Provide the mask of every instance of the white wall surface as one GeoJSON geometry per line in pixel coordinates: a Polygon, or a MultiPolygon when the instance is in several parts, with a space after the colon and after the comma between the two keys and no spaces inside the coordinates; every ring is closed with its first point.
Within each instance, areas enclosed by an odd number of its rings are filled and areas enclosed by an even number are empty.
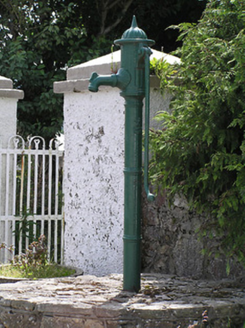
{"type": "MultiPolygon", "coordinates": [[[[65,264],[82,268],[86,274],[104,275],[112,273],[122,273],[123,267],[123,247],[124,197],[124,99],[120,96],[118,88],[102,87],[96,94],[86,91],[78,93],[65,93],[64,102],[64,116],[65,152],[64,175],[65,210],[65,264]]],[[[170,95],[166,96],[164,102],[159,90],[151,89],[151,119],[159,110],[168,109],[170,95]]],[[[156,122],[152,119],[151,126],[157,126],[156,122]]]]}
{"type": "Polygon", "coordinates": [[[118,273],[122,272],[123,244],[123,199],[124,135],[124,99],[120,97],[118,88],[103,88],[97,93],[86,92],[78,93],[66,93],[64,99],[64,112],[65,154],[64,173],[65,195],[65,264],[82,268],[86,274],[106,275],[113,272],[118,273]]]}

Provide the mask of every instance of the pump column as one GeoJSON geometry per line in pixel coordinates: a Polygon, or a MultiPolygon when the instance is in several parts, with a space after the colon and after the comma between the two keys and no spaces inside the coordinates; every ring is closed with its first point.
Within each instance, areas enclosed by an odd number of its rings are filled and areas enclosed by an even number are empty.
{"type": "Polygon", "coordinates": [[[140,252],[141,244],[141,186],[142,164],[142,113],[143,105],[142,101],[145,96],[145,80],[149,73],[145,69],[145,62],[146,48],[155,42],[148,39],[144,31],[138,28],[135,16],[134,15],[131,27],[125,31],[121,39],[114,42],[121,46],[121,68],[116,75],[106,76],[100,76],[96,73],[92,74],[88,88],[93,92],[97,92],[100,85],[105,85],[116,86],[122,90],[120,94],[125,100],[125,167],[124,171],[125,177],[125,188],[124,193],[125,197],[124,206],[124,276],[123,290],[139,292],[140,288],[141,256],[140,252]]]}
{"type": "Polygon", "coordinates": [[[140,288],[141,258],[141,200],[142,178],[142,119],[143,99],[145,96],[145,71],[144,50],[142,53],[142,48],[153,44],[154,41],[148,39],[144,31],[138,28],[135,16],[134,15],[131,27],[125,31],[121,39],[114,42],[121,46],[121,67],[129,72],[130,78],[130,82],[122,90],[120,94],[125,98],[125,164],[124,173],[125,177],[124,202],[124,255],[123,272],[124,276],[123,283],[123,290],[139,292],[140,288]]]}
{"type": "Polygon", "coordinates": [[[124,172],[125,176],[124,189],[124,238],[124,263],[123,267],[124,275],[123,290],[138,291],[140,287],[141,257],[141,199],[142,153],[142,99],[133,97],[125,97],[125,165],[124,172]]]}

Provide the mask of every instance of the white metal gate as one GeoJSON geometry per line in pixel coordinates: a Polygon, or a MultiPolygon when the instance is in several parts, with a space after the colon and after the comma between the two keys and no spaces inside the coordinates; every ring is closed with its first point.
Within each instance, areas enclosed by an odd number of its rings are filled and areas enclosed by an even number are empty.
{"type": "Polygon", "coordinates": [[[41,137],[37,136],[29,138],[26,143],[21,136],[14,136],[9,139],[7,149],[0,149],[0,246],[7,246],[0,249],[0,262],[5,263],[15,255],[24,252],[30,243],[41,235],[45,235],[47,243],[49,259],[58,263],[63,263],[63,242],[64,236],[63,197],[63,178],[62,173],[64,152],[59,149],[59,143],[55,140],[51,140],[49,144],[49,149],[45,149],[45,140],[41,137]],[[12,253],[7,249],[12,246],[14,248],[12,253]]]}

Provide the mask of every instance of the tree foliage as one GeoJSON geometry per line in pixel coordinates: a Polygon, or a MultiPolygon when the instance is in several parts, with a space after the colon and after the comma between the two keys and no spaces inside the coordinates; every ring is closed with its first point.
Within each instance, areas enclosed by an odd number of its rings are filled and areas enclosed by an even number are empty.
{"type": "MultiPolygon", "coordinates": [[[[50,139],[61,129],[63,120],[62,96],[53,93],[53,82],[65,79],[66,67],[73,66],[110,52],[113,41],[121,35],[131,22],[133,13],[137,15],[139,25],[155,40],[159,48],[171,43],[170,49],[175,42],[175,36],[168,38],[163,42],[161,37],[165,35],[164,29],[171,23],[179,23],[174,18],[182,12],[186,14],[185,19],[196,21],[200,16],[206,1],[193,0],[192,5],[188,5],[189,0],[164,0],[160,6],[158,0],[147,1],[139,0],[83,0],[44,0],[40,1],[34,0],[0,0],[0,74],[10,78],[14,81],[14,87],[25,91],[25,99],[18,102],[18,132],[24,136],[31,135],[42,135],[46,139],[50,139]]],[[[167,33],[171,33],[170,29],[167,33]]]]}
{"type": "Polygon", "coordinates": [[[62,6],[57,10],[46,5],[45,1],[36,2],[32,1],[10,1],[1,0],[0,4],[1,16],[1,20],[0,39],[2,40],[0,46],[0,66],[1,74],[13,79],[15,87],[25,90],[25,100],[19,102],[18,115],[18,130],[25,136],[30,134],[35,135],[41,134],[44,138],[55,134],[60,128],[62,124],[62,98],[52,93],[52,84],[55,80],[65,78],[65,71],[61,70],[66,61],[62,54],[61,49],[64,42],[69,42],[68,38],[64,35],[75,34],[78,39],[82,31],[69,30],[69,26],[64,26],[67,18],[69,22],[69,13],[64,7],[62,12],[62,6]],[[65,29],[64,33],[60,33],[61,28],[65,29]]]}
{"type": "Polygon", "coordinates": [[[206,213],[208,220],[203,223],[202,232],[216,235],[220,241],[218,251],[225,251],[228,257],[235,255],[245,265],[245,135],[244,131],[245,123],[245,58],[244,54],[245,44],[245,2],[238,0],[210,0],[202,18],[197,25],[189,24],[181,24],[179,28],[181,32],[180,37],[184,45],[177,51],[181,58],[181,64],[174,67],[170,65],[166,71],[157,70],[162,82],[162,88],[168,88],[173,94],[170,113],[163,112],[158,114],[158,119],[163,122],[163,130],[152,133],[152,142],[153,158],[151,166],[151,174],[154,181],[159,183],[168,190],[170,200],[177,194],[184,195],[193,209],[206,213]]]}
{"type": "Polygon", "coordinates": [[[61,129],[63,122],[63,115],[62,96],[53,93],[53,81],[65,80],[66,68],[70,65],[74,65],[93,58],[101,54],[103,50],[103,39],[98,41],[95,48],[93,44],[88,47],[87,32],[83,24],[82,16],[77,12],[78,6],[73,2],[68,1],[50,0],[37,1],[15,0],[10,1],[6,0],[0,0],[0,12],[1,16],[0,37],[1,41],[0,46],[0,69],[1,75],[11,78],[14,82],[14,87],[24,90],[25,94],[24,100],[20,101],[18,105],[18,132],[25,137],[28,135],[40,135],[47,139],[54,137],[57,132],[61,129]]]}
{"type": "Polygon", "coordinates": [[[133,1],[132,7],[132,11],[129,11],[129,15],[127,18],[127,23],[134,12],[137,17],[137,21],[140,27],[144,29],[148,37],[156,41],[154,48],[158,50],[162,50],[167,53],[176,49],[176,48],[182,44],[176,40],[179,34],[177,30],[168,28],[169,26],[185,22],[196,23],[200,18],[208,0],[166,0],[162,1],[156,0],[147,1],[141,0],[133,1]]]}
{"type": "Polygon", "coordinates": [[[113,42],[114,39],[118,39],[129,26],[133,15],[136,15],[138,24],[146,33],[148,37],[155,40],[154,48],[160,50],[163,48],[165,52],[168,52],[176,49],[176,40],[178,36],[178,31],[171,29],[166,29],[173,24],[178,24],[182,22],[197,22],[206,6],[207,0],[161,0],[163,1],[155,0],[148,1],[142,0],[126,0],[122,1],[118,0],[114,1],[106,0],[91,0],[89,1],[84,1],[83,10],[85,22],[84,23],[89,35],[93,35],[97,37],[101,35],[105,36],[113,42]]]}

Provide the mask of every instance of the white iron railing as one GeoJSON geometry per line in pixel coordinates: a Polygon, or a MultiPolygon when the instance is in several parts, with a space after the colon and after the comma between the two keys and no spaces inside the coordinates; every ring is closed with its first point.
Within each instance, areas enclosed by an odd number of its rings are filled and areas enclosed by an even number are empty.
{"type": "Polygon", "coordinates": [[[49,144],[49,149],[45,149],[45,140],[41,137],[37,136],[29,138],[26,143],[21,136],[14,136],[9,139],[8,145],[6,149],[0,149],[0,243],[7,246],[0,249],[0,262],[5,263],[15,255],[20,254],[25,251],[30,243],[41,235],[45,235],[47,241],[48,253],[49,259],[58,263],[63,263],[63,257],[64,221],[62,200],[63,196],[63,182],[62,178],[63,158],[64,152],[59,149],[59,143],[55,140],[51,140],[49,144]],[[14,250],[11,254],[7,248],[12,246],[14,250]]]}

